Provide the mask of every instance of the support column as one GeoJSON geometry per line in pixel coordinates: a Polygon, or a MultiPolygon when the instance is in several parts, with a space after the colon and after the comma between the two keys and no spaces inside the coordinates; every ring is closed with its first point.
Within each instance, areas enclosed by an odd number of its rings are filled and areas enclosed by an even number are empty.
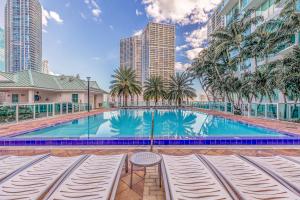
{"type": "Polygon", "coordinates": [[[34,90],[28,90],[28,104],[34,104],[34,90]]]}

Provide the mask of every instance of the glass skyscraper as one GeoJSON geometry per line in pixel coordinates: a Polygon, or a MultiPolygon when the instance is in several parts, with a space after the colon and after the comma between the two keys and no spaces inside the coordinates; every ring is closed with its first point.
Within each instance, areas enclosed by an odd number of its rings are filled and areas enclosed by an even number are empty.
{"type": "Polygon", "coordinates": [[[41,6],[38,0],[7,0],[5,8],[5,67],[6,72],[14,72],[26,70],[30,69],[37,71],[41,71],[42,67],[42,11],[41,6]]]}
{"type": "Polygon", "coordinates": [[[4,31],[1,27],[0,29],[0,71],[4,71],[5,69],[5,55],[4,51],[5,52],[4,48],[5,44],[4,39],[4,31]]]}

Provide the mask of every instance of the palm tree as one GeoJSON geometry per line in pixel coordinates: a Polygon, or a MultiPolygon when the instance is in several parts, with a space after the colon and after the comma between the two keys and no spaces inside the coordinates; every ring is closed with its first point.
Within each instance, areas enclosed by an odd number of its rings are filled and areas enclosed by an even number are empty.
{"type": "Polygon", "coordinates": [[[195,89],[191,87],[192,85],[192,79],[191,75],[185,72],[180,74],[178,72],[175,76],[171,76],[170,82],[169,85],[169,93],[168,95],[169,99],[173,100],[175,101],[177,105],[181,106],[182,102],[185,98],[190,99],[196,97],[195,90],[195,89]]]}
{"type": "Polygon", "coordinates": [[[136,75],[135,71],[131,68],[120,68],[116,70],[115,70],[113,75],[112,76],[113,80],[111,81],[110,92],[111,96],[118,96],[119,98],[123,97],[123,106],[127,106],[128,98],[129,96],[140,95],[142,91],[142,87],[141,87],[139,82],[136,79],[136,75]]]}
{"type": "Polygon", "coordinates": [[[157,104],[160,99],[163,100],[163,98],[166,96],[166,92],[164,88],[164,83],[161,77],[159,76],[151,76],[150,78],[145,81],[144,90],[144,99],[147,101],[154,100],[156,106],[157,104]]]}

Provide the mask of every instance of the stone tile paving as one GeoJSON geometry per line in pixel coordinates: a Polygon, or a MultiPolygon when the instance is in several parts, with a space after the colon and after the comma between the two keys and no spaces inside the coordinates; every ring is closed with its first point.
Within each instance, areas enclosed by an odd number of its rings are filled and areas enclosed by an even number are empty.
{"type": "MultiPolygon", "coordinates": [[[[159,183],[157,167],[148,168],[145,177],[143,168],[134,167],[133,186],[130,190],[130,174],[123,171],[122,177],[118,187],[116,200],[163,200],[165,199],[163,187],[159,188],[159,183]]],[[[281,155],[300,156],[300,147],[279,147],[281,146],[273,147],[231,147],[230,149],[227,147],[218,147],[214,148],[210,147],[206,148],[201,146],[202,147],[185,148],[181,146],[168,148],[156,147],[153,151],[161,154],[180,155],[196,154],[215,155],[225,155],[238,154],[252,156],[264,156],[281,155]]],[[[86,154],[108,155],[125,153],[131,156],[133,152],[144,151],[148,151],[150,148],[140,147],[133,148],[131,147],[115,148],[115,149],[96,147],[88,147],[90,148],[82,147],[42,147],[38,148],[26,147],[0,147],[0,155],[32,155],[50,153],[56,156],[72,156],[86,154]]]]}

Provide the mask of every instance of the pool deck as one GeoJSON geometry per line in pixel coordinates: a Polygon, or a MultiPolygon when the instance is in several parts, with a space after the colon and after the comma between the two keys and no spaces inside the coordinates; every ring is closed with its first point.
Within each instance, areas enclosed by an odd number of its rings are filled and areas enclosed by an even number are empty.
{"type": "MultiPolygon", "coordinates": [[[[41,128],[43,128],[60,123],[62,123],[85,117],[92,115],[98,114],[106,111],[117,110],[115,109],[99,109],[90,112],[90,113],[86,112],[64,115],[60,115],[53,117],[21,122],[17,123],[4,125],[0,125],[0,137],[7,136],[11,136],[19,132],[29,131],[41,128]]],[[[300,136],[300,123],[295,123],[283,121],[266,119],[258,118],[254,118],[243,116],[239,116],[227,113],[220,112],[216,111],[204,110],[194,108],[190,110],[200,111],[209,114],[218,116],[237,121],[267,128],[270,128],[274,130],[292,133],[300,136]]]]}
{"type": "MultiPolygon", "coordinates": [[[[174,146],[167,148],[165,147],[155,146],[154,152],[171,155],[186,155],[193,154],[216,155],[228,155],[237,154],[249,156],[272,156],[277,155],[300,156],[300,147],[296,146],[256,147],[245,146],[241,147],[232,147],[228,148],[228,146],[212,147],[205,147],[201,146],[192,148],[180,146],[174,146]]],[[[116,200],[165,200],[164,189],[159,187],[157,167],[152,167],[147,169],[146,177],[142,168],[134,168],[133,181],[133,189],[129,188],[130,180],[130,174],[123,171],[121,180],[118,187],[116,200]]],[[[119,154],[128,154],[129,158],[134,152],[145,151],[149,151],[149,147],[142,147],[144,146],[134,147],[130,146],[126,147],[120,147],[118,146],[108,147],[90,146],[88,147],[69,146],[65,147],[0,147],[0,155],[33,155],[49,153],[55,156],[72,156],[86,154],[106,155],[119,154]]]]}

